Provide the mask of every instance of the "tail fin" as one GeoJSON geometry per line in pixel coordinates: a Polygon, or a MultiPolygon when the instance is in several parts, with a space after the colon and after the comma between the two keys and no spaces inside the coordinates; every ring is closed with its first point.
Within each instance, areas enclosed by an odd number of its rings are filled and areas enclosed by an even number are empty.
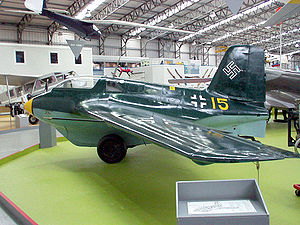
{"type": "Polygon", "coordinates": [[[42,11],[45,7],[46,9],[46,0],[25,0],[25,3],[24,4],[26,8],[33,11],[38,13],[42,13],[42,11]]]}
{"type": "Polygon", "coordinates": [[[265,101],[266,88],[265,75],[264,58],[264,54],[263,50],[255,46],[243,45],[237,45],[229,48],[226,52],[208,89],[208,90],[212,92],[216,92],[227,96],[232,99],[236,98],[237,99],[259,103],[264,103],[265,101]]]}

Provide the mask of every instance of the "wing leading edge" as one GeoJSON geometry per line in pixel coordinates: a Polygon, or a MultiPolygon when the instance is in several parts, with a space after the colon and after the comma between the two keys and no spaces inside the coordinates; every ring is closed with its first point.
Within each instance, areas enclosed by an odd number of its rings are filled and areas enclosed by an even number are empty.
{"type": "Polygon", "coordinates": [[[264,23],[264,25],[265,27],[274,25],[284,21],[287,19],[292,17],[292,16],[300,13],[300,0],[290,0],[290,1],[270,18],[264,23]]]}
{"type": "Polygon", "coordinates": [[[221,131],[206,128],[182,119],[173,118],[164,115],[158,114],[151,116],[147,113],[141,115],[141,110],[138,115],[134,113],[130,114],[120,114],[117,112],[105,112],[95,109],[98,107],[84,103],[89,114],[117,128],[134,134],[140,137],[147,139],[156,144],[160,145],[191,159],[195,162],[200,164],[205,163],[226,163],[245,162],[258,161],[277,160],[287,158],[300,158],[300,156],[288,151],[266,145],[256,142],[249,141],[239,137],[233,136],[221,131]]]}

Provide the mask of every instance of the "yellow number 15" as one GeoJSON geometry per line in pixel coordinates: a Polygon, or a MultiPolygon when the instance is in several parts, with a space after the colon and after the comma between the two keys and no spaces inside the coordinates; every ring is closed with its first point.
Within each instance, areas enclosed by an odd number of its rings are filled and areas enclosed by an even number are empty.
{"type": "MultiPolygon", "coordinates": [[[[217,98],[217,102],[218,108],[225,111],[228,110],[229,106],[227,102],[228,99],[222,98],[217,98]]],[[[213,109],[216,109],[216,105],[215,98],[213,97],[211,97],[213,109]]]]}

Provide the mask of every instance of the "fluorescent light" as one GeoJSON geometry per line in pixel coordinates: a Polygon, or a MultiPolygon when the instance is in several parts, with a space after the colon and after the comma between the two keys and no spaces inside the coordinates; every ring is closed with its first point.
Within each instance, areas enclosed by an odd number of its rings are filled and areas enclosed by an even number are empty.
{"type": "Polygon", "coordinates": [[[85,17],[91,17],[92,16],[90,10],[87,10],[86,13],[85,17]]]}
{"type": "Polygon", "coordinates": [[[297,53],[300,53],[300,50],[299,50],[285,54],[286,55],[293,55],[297,53]]]}
{"type": "Polygon", "coordinates": [[[266,22],[264,21],[261,22],[255,25],[250,25],[250,26],[236,31],[231,33],[227,33],[227,34],[222,36],[222,37],[217,38],[212,41],[212,43],[217,42],[221,40],[223,40],[229,37],[233,36],[237,34],[242,33],[251,29],[256,28],[256,27],[264,24],[266,22]]]}
{"type": "MultiPolygon", "coordinates": [[[[279,35],[275,35],[271,37],[257,42],[253,42],[252,44],[258,44],[271,41],[271,40],[275,39],[280,38],[280,34],[279,35]]],[[[281,35],[284,36],[297,32],[300,32],[300,28],[296,28],[287,32],[283,32],[281,35]]]]}
{"type": "Polygon", "coordinates": [[[92,12],[99,6],[104,2],[106,1],[104,0],[95,0],[93,1],[92,1],[78,13],[75,17],[77,19],[82,19],[88,16],[88,14],[92,14],[90,13],[92,12]]]}
{"type": "MultiPolygon", "coordinates": [[[[180,2],[174,6],[167,10],[161,13],[156,16],[151,20],[145,23],[147,25],[155,25],[160,22],[183,10],[188,7],[197,2],[201,0],[185,0],[187,1],[180,2]]],[[[134,36],[144,31],[147,28],[136,28],[134,31],[130,32],[130,34],[128,35],[134,36]]]]}
{"type": "Polygon", "coordinates": [[[268,6],[274,2],[276,0],[270,0],[247,10],[243,12],[236,15],[230,17],[217,23],[213,24],[198,31],[194,34],[189,35],[184,37],[178,40],[180,41],[184,41],[193,37],[196,35],[200,35],[204,33],[220,26],[228,23],[232,21],[242,17],[243,16],[251,13],[257,11],[257,10],[265,7],[268,6]]]}
{"type": "Polygon", "coordinates": [[[93,29],[97,31],[97,32],[101,34],[100,30],[94,23],[93,25],[93,29]]]}
{"type": "Polygon", "coordinates": [[[209,16],[212,18],[216,17],[216,14],[213,10],[212,12],[209,16]]]}
{"type": "MultiPolygon", "coordinates": [[[[293,41],[282,45],[282,47],[293,45],[298,43],[300,40],[295,40],[297,41],[293,41]]],[[[277,46],[275,47],[267,49],[270,51],[280,48],[280,46],[277,46]]]]}

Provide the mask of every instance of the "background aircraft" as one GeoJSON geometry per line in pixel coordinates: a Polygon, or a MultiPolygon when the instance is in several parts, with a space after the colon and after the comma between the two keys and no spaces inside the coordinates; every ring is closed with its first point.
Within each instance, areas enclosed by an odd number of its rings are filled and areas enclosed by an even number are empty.
{"type": "MultiPolygon", "coordinates": [[[[69,77],[77,75],[73,70],[68,72],[57,72],[44,75],[40,76],[41,77],[27,76],[11,75],[7,75],[7,77],[9,84],[15,86],[15,87],[0,93],[0,106],[10,107],[10,114],[13,118],[15,115],[24,114],[24,109],[23,104],[29,100],[29,99],[47,91],[52,89],[55,85],[69,77]]],[[[36,124],[39,120],[31,115],[29,117],[29,122],[32,124],[36,124]]],[[[5,75],[0,75],[0,84],[6,84],[5,75]]]]}
{"type": "MultiPolygon", "coordinates": [[[[109,25],[114,24],[124,26],[138,27],[146,29],[161,30],[167,32],[174,32],[183,33],[191,35],[196,33],[186,30],[182,30],[170,27],[163,27],[151,25],[137,23],[119,20],[90,20],[78,19],[65,15],[66,11],[62,10],[53,9],[47,8],[46,0],[25,0],[25,7],[31,11],[9,10],[5,10],[8,11],[19,13],[33,14],[42,15],[65,26],[70,30],[74,32],[82,38],[86,39],[99,38],[101,33],[96,25],[109,25]]],[[[229,1],[225,0],[226,4],[235,16],[237,14],[243,2],[244,1],[240,1],[235,4],[233,1],[229,1]]]]}
{"type": "Polygon", "coordinates": [[[295,146],[296,140],[300,137],[299,120],[299,113],[298,109],[300,97],[300,73],[298,72],[279,70],[281,69],[272,69],[268,68],[266,71],[267,88],[266,97],[266,106],[270,112],[274,107],[274,122],[288,122],[288,146],[295,146]],[[278,110],[282,110],[282,113],[284,118],[283,120],[277,119],[278,110]],[[296,133],[296,138],[294,139],[291,131],[292,125],[293,123],[296,133]]]}
{"type": "Polygon", "coordinates": [[[278,10],[273,16],[266,21],[264,25],[265,27],[274,25],[279,24],[287,19],[293,17],[291,16],[295,16],[300,13],[300,0],[280,0],[280,2],[286,3],[283,7],[278,10]]]}
{"type": "Polygon", "coordinates": [[[99,38],[101,35],[101,33],[96,25],[104,25],[108,24],[109,25],[114,24],[123,26],[140,27],[147,29],[161,30],[168,32],[176,32],[188,34],[194,34],[194,32],[167,27],[162,27],[150,25],[142,24],[131,22],[116,20],[83,20],[77,19],[67,15],[61,14],[67,12],[60,10],[47,8],[46,0],[25,0],[25,7],[31,11],[13,10],[5,10],[10,12],[21,13],[32,14],[45,16],[54,21],[59,23],[75,33],[81,37],[81,38],[86,39],[99,38]]]}
{"type": "Polygon", "coordinates": [[[297,99],[300,99],[300,72],[287,71],[279,69],[274,69],[266,68],[266,80],[267,84],[266,95],[266,106],[269,110],[271,108],[286,109],[284,110],[292,109],[297,110],[298,106],[296,102],[297,99]]]}
{"type": "Polygon", "coordinates": [[[268,117],[268,112],[264,106],[265,98],[264,54],[262,50],[254,46],[241,45],[229,48],[224,57],[208,89],[200,90],[161,85],[114,78],[75,78],[64,81],[59,85],[48,92],[31,100],[25,104],[25,109],[45,122],[54,126],[67,138],[77,146],[96,146],[99,157],[106,162],[113,163],[121,161],[125,156],[128,148],[143,144],[154,143],[165,147],[170,150],[189,158],[198,164],[243,162],[273,160],[294,157],[299,158],[299,155],[232,135],[259,136],[264,136],[266,121],[268,117]]]}

